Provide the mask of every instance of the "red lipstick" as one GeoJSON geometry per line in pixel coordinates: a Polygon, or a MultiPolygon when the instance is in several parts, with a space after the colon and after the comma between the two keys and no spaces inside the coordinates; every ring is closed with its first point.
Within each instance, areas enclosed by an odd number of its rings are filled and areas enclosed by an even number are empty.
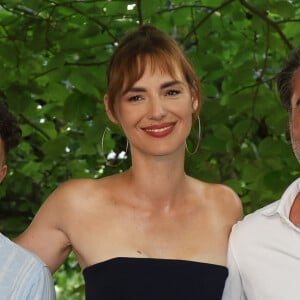
{"type": "Polygon", "coordinates": [[[176,123],[174,122],[169,122],[167,123],[162,123],[149,126],[142,128],[147,134],[153,137],[160,138],[164,137],[168,135],[172,132],[174,128],[176,123]]]}

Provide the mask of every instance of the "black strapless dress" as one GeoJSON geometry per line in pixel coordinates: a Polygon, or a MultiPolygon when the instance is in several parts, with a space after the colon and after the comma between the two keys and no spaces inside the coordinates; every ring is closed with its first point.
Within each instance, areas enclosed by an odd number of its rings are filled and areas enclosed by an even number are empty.
{"type": "Polygon", "coordinates": [[[180,300],[220,300],[222,296],[225,281],[228,275],[228,271],[226,267],[219,265],[182,260],[168,259],[144,258],[133,258],[119,257],[95,264],[84,269],[83,274],[86,286],[86,300],[180,300]]]}

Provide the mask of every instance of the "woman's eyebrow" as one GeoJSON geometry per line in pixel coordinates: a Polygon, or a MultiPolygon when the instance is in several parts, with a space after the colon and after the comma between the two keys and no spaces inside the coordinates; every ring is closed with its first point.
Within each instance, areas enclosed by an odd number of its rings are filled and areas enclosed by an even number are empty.
{"type": "Polygon", "coordinates": [[[159,87],[162,89],[170,87],[174,85],[180,84],[184,85],[184,82],[183,82],[179,80],[172,80],[174,81],[169,81],[165,83],[164,83],[159,87]]]}
{"type": "Polygon", "coordinates": [[[132,87],[126,90],[122,93],[123,96],[128,93],[131,92],[146,92],[146,88],[140,87],[132,87]]]}
{"type": "MultiPolygon", "coordinates": [[[[160,85],[160,89],[164,89],[172,86],[177,85],[179,84],[184,85],[184,82],[183,82],[179,80],[171,80],[173,81],[168,81],[160,85]]],[[[144,87],[134,86],[125,91],[121,94],[124,95],[129,92],[146,92],[147,90],[148,89],[144,87]]]]}

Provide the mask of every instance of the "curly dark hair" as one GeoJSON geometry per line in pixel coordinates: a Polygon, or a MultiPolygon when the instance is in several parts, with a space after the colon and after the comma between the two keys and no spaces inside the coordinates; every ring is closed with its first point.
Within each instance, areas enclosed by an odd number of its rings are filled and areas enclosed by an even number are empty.
{"type": "Polygon", "coordinates": [[[19,144],[21,136],[21,130],[17,124],[15,117],[10,113],[6,104],[2,101],[0,101],[0,137],[4,143],[4,148],[5,156],[7,156],[8,152],[19,144]]]}
{"type": "Polygon", "coordinates": [[[288,112],[292,111],[291,110],[291,100],[293,93],[293,82],[295,73],[298,69],[300,66],[300,47],[297,48],[296,48],[292,51],[291,55],[283,68],[279,73],[277,76],[277,87],[279,94],[281,102],[288,112]]]}

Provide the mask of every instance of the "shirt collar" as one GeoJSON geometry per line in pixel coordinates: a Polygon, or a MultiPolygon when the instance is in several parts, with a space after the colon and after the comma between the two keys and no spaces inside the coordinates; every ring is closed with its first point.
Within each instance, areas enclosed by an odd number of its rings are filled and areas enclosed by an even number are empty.
{"type": "Polygon", "coordinates": [[[300,177],[290,184],[290,185],[283,194],[279,201],[275,202],[270,205],[269,205],[261,211],[263,215],[267,216],[267,217],[276,215],[277,214],[282,218],[286,220],[287,222],[292,224],[289,219],[289,216],[291,208],[297,195],[300,191],[300,177]]]}
{"type": "Polygon", "coordinates": [[[263,210],[262,208],[262,214],[266,216],[272,216],[276,214],[277,212],[280,216],[285,217],[289,217],[290,210],[298,193],[300,192],[300,178],[298,178],[292,183],[290,185],[283,194],[280,200],[276,202],[275,202],[271,205],[266,206],[263,210]]]}

